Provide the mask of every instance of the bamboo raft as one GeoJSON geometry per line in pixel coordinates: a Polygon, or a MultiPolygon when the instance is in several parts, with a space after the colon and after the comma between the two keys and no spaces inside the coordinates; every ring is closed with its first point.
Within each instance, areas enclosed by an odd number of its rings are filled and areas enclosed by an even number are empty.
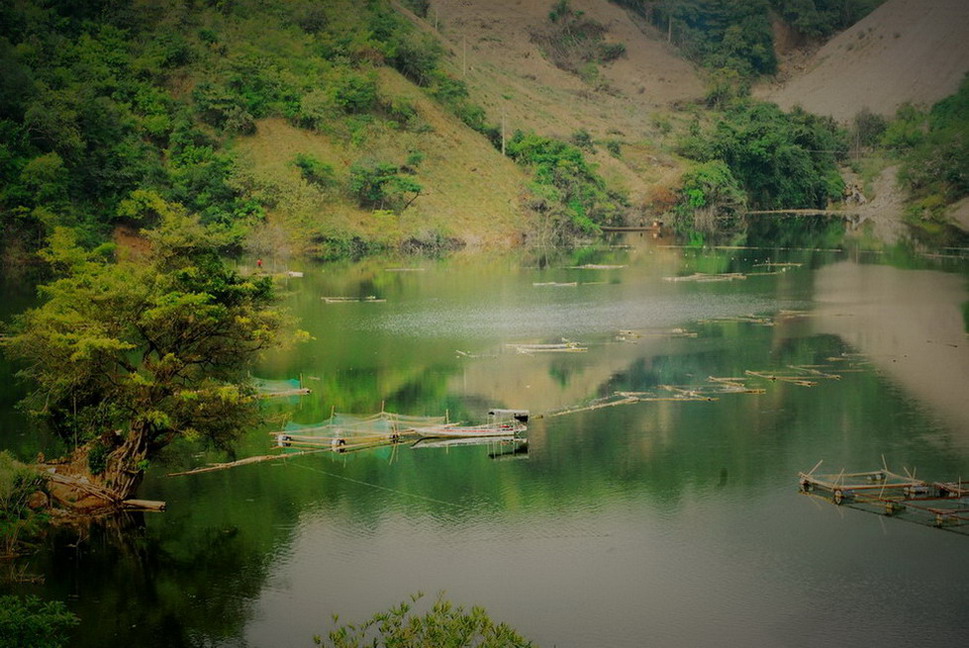
{"type": "Polygon", "coordinates": [[[385,303],[386,299],[375,297],[377,296],[369,296],[361,298],[338,296],[324,296],[320,298],[327,304],[350,303],[385,303]]]}
{"type": "Polygon", "coordinates": [[[921,480],[917,478],[914,471],[905,470],[905,475],[895,473],[884,467],[880,470],[854,473],[819,474],[815,472],[820,465],[820,460],[811,471],[798,473],[800,493],[814,496],[836,504],[928,525],[969,535],[969,483],[962,480],[947,482],[921,480]]]}
{"type": "Polygon", "coordinates": [[[560,343],[542,344],[508,344],[507,346],[516,350],[516,352],[524,354],[557,352],[560,353],[568,353],[585,352],[589,348],[581,346],[578,342],[564,341],[560,343]]]}
{"type": "Polygon", "coordinates": [[[718,282],[740,280],[744,280],[748,277],[742,273],[694,273],[690,275],[664,277],[664,280],[672,282],[718,282]]]}

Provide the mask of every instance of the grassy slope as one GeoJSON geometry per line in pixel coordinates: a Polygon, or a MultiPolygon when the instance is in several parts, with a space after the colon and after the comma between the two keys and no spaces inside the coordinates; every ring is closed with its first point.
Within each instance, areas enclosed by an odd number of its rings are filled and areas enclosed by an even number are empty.
{"type": "Polygon", "coordinates": [[[451,74],[466,80],[473,99],[487,110],[491,122],[500,123],[503,117],[509,133],[519,128],[565,139],[581,128],[589,132],[598,145],[589,159],[598,165],[600,174],[612,185],[627,190],[635,210],[675,183],[683,168],[680,162],[668,152],[663,123],[685,122],[690,118],[673,107],[701,97],[705,89],[696,68],[665,43],[664,36],[606,0],[573,0],[572,7],[606,27],[606,41],[626,44],[627,56],[600,68],[598,80],[594,85],[555,67],[531,40],[530,32],[547,27],[551,2],[521,2],[517,0],[496,0],[486,3],[470,3],[459,0],[439,0],[427,19],[431,26],[437,18],[440,38],[450,49],[451,74]],[[612,156],[602,145],[607,139],[620,142],[620,157],[612,156]]]}
{"type": "Polygon", "coordinates": [[[369,131],[366,145],[358,146],[342,139],[295,128],[282,119],[260,120],[255,136],[237,138],[234,145],[255,185],[278,196],[278,206],[270,212],[270,219],[282,223],[298,235],[315,230],[329,237],[353,236],[390,243],[409,238],[426,239],[434,233],[459,238],[471,245],[503,246],[512,243],[515,236],[527,226],[527,215],[519,203],[519,196],[528,178],[525,172],[495,150],[484,137],[470,130],[395,71],[382,69],[378,77],[382,94],[410,98],[430,132],[419,133],[376,127],[369,131]],[[409,151],[420,151],[425,156],[413,177],[425,190],[400,216],[375,216],[369,209],[360,208],[338,188],[325,192],[305,182],[291,162],[297,153],[309,154],[334,167],[339,184],[344,184],[351,165],[362,159],[384,160],[397,164],[404,163],[409,151]]]}

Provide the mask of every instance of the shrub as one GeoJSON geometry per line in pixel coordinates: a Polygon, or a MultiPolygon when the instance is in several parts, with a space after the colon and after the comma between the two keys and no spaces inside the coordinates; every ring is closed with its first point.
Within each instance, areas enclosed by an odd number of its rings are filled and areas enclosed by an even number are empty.
{"type": "Polygon", "coordinates": [[[876,113],[872,113],[866,106],[854,116],[852,127],[852,133],[853,139],[857,148],[866,147],[871,147],[876,145],[888,127],[888,122],[884,117],[876,113]]]}
{"type": "Polygon", "coordinates": [[[300,170],[302,177],[309,183],[325,190],[331,188],[336,184],[333,167],[329,164],[321,162],[311,155],[299,153],[294,158],[292,163],[300,170]]]}
{"type": "MultiPolygon", "coordinates": [[[[365,645],[395,646],[399,648],[418,648],[426,646],[446,646],[452,648],[469,648],[473,646],[487,646],[491,648],[523,648],[533,645],[508,625],[494,622],[481,607],[476,606],[467,611],[461,606],[455,606],[441,595],[427,612],[419,615],[413,612],[410,603],[403,602],[387,611],[374,614],[371,618],[361,623],[343,625],[329,632],[326,638],[314,636],[315,645],[327,648],[348,648],[365,645]]],[[[411,596],[411,603],[417,603],[422,595],[411,596]]]]}
{"type": "Polygon", "coordinates": [[[388,163],[371,162],[354,164],[350,169],[349,191],[362,206],[380,210],[389,209],[396,211],[405,209],[421,193],[422,186],[409,178],[401,176],[399,167],[388,163]],[[409,200],[405,200],[408,193],[416,194],[409,200]]]}
{"type": "Polygon", "coordinates": [[[42,602],[37,597],[2,596],[0,600],[0,648],[58,648],[67,644],[70,629],[80,623],[78,617],[69,611],[64,603],[59,601],[42,602]]]}
{"type": "Polygon", "coordinates": [[[44,517],[29,507],[30,496],[43,488],[44,480],[39,474],[14,459],[9,452],[3,450],[0,454],[0,555],[5,556],[15,555],[19,552],[26,538],[39,532],[44,517]]]}

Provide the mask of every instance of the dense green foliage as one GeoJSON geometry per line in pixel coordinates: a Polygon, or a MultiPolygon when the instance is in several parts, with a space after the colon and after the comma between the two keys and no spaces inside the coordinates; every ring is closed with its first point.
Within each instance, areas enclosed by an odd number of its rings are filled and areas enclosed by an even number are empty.
{"type": "MultiPolygon", "coordinates": [[[[473,646],[484,648],[523,648],[533,645],[504,623],[494,623],[482,607],[474,606],[469,612],[440,597],[428,611],[420,615],[413,613],[411,604],[403,602],[387,611],[374,614],[371,618],[359,624],[345,624],[329,632],[326,638],[314,636],[314,645],[332,648],[358,648],[365,646],[392,648],[417,648],[430,647],[469,648],[473,646]]],[[[416,603],[421,595],[412,596],[412,602],[416,603]]]]}
{"type": "Polygon", "coordinates": [[[160,449],[178,437],[203,438],[222,445],[253,420],[255,405],[251,387],[247,387],[246,372],[258,352],[273,345],[283,317],[271,308],[273,293],[269,277],[243,277],[225,265],[217,253],[221,242],[195,218],[173,212],[150,234],[151,252],[132,258],[110,259],[110,245],[88,251],[79,245],[73,229],[57,228],[43,254],[56,273],[55,279],[40,288],[44,303],[18,317],[13,335],[2,341],[12,357],[25,362],[22,374],[36,389],[29,401],[65,438],[111,449],[100,467],[107,487],[127,496],[139,480],[126,481],[124,475],[137,476],[160,449]]]}
{"type": "Polygon", "coordinates": [[[699,128],[682,144],[685,155],[701,161],[722,160],[745,191],[749,205],[756,209],[824,208],[828,201],[841,197],[843,186],[836,164],[847,152],[846,137],[830,119],[817,117],[798,109],[786,114],[773,104],[750,101],[733,102],[712,127],[703,133],[699,128]]]}
{"type": "Polygon", "coordinates": [[[535,179],[532,190],[535,197],[534,206],[540,212],[552,215],[561,225],[560,231],[567,230],[582,233],[596,232],[600,225],[618,222],[628,202],[623,196],[607,188],[604,181],[586,161],[581,150],[577,147],[564,141],[517,131],[507,145],[507,152],[510,157],[534,170],[535,179]]]}
{"type": "MultiPolygon", "coordinates": [[[[427,128],[410,101],[383,93],[376,72],[384,65],[395,69],[434,96],[472,128],[498,142],[498,130],[486,122],[484,111],[470,102],[464,85],[442,72],[443,49],[437,40],[419,29],[384,0],[357,3],[346,0],[325,3],[252,0],[154,3],[143,0],[116,0],[107,4],[14,0],[0,8],[0,240],[16,238],[38,247],[57,226],[74,227],[87,242],[101,241],[118,222],[141,227],[157,224],[159,215],[153,203],[179,204],[228,234],[227,245],[237,244],[274,204],[272,195],[253,186],[233,151],[233,140],[256,132],[258,120],[275,116],[365,150],[372,132],[427,128]]],[[[351,182],[348,176],[330,178],[325,169],[304,159],[298,166],[305,179],[317,186],[351,182]]],[[[419,15],[426,14],[427,3],[414,0],[407,5],[419,15]]]]}
{"type": "Polygon", "coordinates": [[[70,629],[79,623],[79,619],[67,609],[66,605],[59,601],[42,602],[35,597],[2,596],[0,600],[0,648],[59,648],[67,644],[70,629]]]}
{"type": "Polygon", "coordinates": [[[684,174],[680,201],[676,209],[676,224],[682,233],[696,232],[711,233],[715,232],[724,233],[737,230],[740,225],[740,217],[746,202],[746,196],[727,165],[722,160],[713,160],[698,165],[684,174]]]}
{"type": "Polygon", "coordinates": [[[884,143],[906,153],[902,177],[923,208],[931,211],[969,196],[969,77],[966,78],[957,93],[935,104],[926,115],[909,107],[904,107],[882,137],[884,143]]]}
{"type": "Polygon", "coordinates": [[[21,550],[26,540],[38,532],[44,516],[30,508],[29,502],[32,495],[43,487],[44,480],[37,472],[16,461],[9,452],[3,450],[0,454],[0,557],[17,555],[21,550]]]}

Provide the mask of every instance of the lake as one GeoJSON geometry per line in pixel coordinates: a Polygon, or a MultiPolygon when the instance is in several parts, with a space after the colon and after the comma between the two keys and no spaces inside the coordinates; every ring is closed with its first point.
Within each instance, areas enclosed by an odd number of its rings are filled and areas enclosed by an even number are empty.
{"type": "MultiPolygon", "coordinates": [[[[632,234],[608,244],[567,254],[460,255],[444,260],[384,258],[327,266],[295,265],[305,275],[281,280],[286,302],[314,339],[263,360],[258,378],[302,381],[310,395],[266,401],[273,424],[243,436],[234,458],[272,453],[272,430],[323,422],[332,411],[361,414],[381,411],[482,423],[496,406],[531,410],[527,445],[391,446],[347,454],[323,453],[181,477],[166,474],[225,457],[187,445],[175,447],[152,467],[139,495],[168,502],[168,511],[57,531],[25,565],[45,583],[20,585],[16,591],[65,600],[83,620],[71,645],[307,647],[334,623],[358,621],[422,591],[429,602],[442,592],[457,605],[480,605],[540,646],[802,646],[811,645],[950,646],[964,643],[969,593],[969,536],[840,506],[798,493],[798,471],[857,472],[887,467],[936,481],[969,477],[969,339],[967,331],[969,259],[822,249],[691,249],[632,234]],[[515,345],[557,343],[574,342],[571,352],[534,351],[515,345]]],[[[11,407],[20,393],[5,381],[1,443],[28,457],[43,448],[11,407]]]]}

